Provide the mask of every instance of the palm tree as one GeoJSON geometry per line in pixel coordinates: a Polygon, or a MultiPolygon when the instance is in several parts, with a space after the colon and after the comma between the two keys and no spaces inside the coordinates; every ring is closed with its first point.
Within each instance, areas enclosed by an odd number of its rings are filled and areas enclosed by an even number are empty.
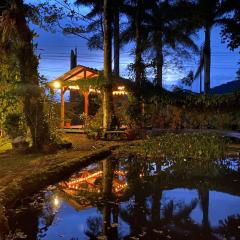
{"type": "MultiPolygon", "coordinates": [[[[86,18],[91,19],[92,22],[89,23],[87,28],[89,32],[95,32],[90,38],[88,42],[89,49],[93,49],[98,48],[102,49],[103,41],[103,35],[104,33],[102,25],[103,25],[103,0],[96,0],[98,1],[90,0],[76,0],[76,4],[81,5],[90,6],[92,7],[90,12],[86,15],[86,18]],[[92,20],[92,19],[96,17],[96,16],[100,16],[99,18],[92,20]]],[[[120,0],[118,1],[114,1],[111,6],[112,8],[112,18],[113,38],[114,42],[113,46],[114,50],[114,76],[118,78],[120,75],[120,20],[120,13],[122,5],[124,0],[120,0]]]]}
{"type": "Polygon", "coordinates": [[[204,89],[205,93],[209,93],[210,89],[211,71],[211,32],[212,28],[216,25],[224,26],[227,22],[226,14],[231,12],[233,10],[238,6],[239,8],[239,2],[232,0],[197,0],[195,5],[195,9],[196,15],[200,21],[202,27],[204,31],[203,56],[202,60],[195,75],[196,78],[200,73],[203,67],[204,71],[204,89]]]}
{"type": "Polygon", "coordinates": [[[114,76],[117,78],[119,78],[120,74],[120,9],[123,0],[121,1],[114,1],[113,4],[113,27],[114,45],[114,76]]]}
{"type": "Polygon", "coordinates": [[[144,30],[143,32],[143,21],[146,12],[149,8],[151,4],[149,3],[152,1],[140,0],[126,0],[124,6],[124,12],[127,16],[129,21],[127,28],[123,31],[122,36],[123,42],[126,43],[134,41],[136,42],[135,53],[134,69],[135,73],[135,81],[138,89],[140,88],[144,80],[145,72],[145,68],[142,55],[143,54],[146,37],[144,36],[145,32],[144,30]]]}
{"type": "Polygon", "coordinates": [[[43,102],[43,94],[39,86],[38,64],[38,60],[34,53],[34,49],[32,44],[33,34],[29,28],[25,19],[26,13],[26,7],[23,2],[23,0],[13,0],[8,2],[10,7],[4,12],[0,18],[0,24],[2,39],[2,43],[12,47],[11,52],[16,58],[18,62],[19,72],[22,87],[24,91],[23,101],[24,105],[24,111],[27,124],[30,130],[33,143],[33,147],[37,150],[41,150],[44,144],[50,142],[50,131],[44,115],[43,102]]]}
{"type": "Polygon", "coordinates": [[[234,50],[240,47],[240,39],[239,35],[240,21],[240,5],[239,7],[235,9],[234,14],[228,20],[227,18],[226,24],[222,30],[221,33],[222,39],[228,44],[228,48],[229,48],[232,50],[234,50]]]}
{"type": "Polygon", "coordinates": [[[198,47],[194,43],[190,36],[195,33],[193,27],[189,24],[187,24],[187,20],[184,13],[190,8],[191,4],[185,3],[180,2],[180,4],[170,4],[169,1],[154,1],[152,4],[152,9],[148,12],[144,22],[145,28],[148,33],[148,41],[149,45],[148,48],[152,49],[153,55],[153,64],[156,69],[156,77],[155,75],[156,86],[162,88],[163,71],[164,59],[164,55],[163,51],[165,46],[174,50],[176,49],[178,45],[181,45],[192,50],[196,53],[198,51],[198,47]],[[178,13],[176,16],[176,11],[178,13]]]}
{"type": "Polygon", "coordinates": [[[111,21],[111,1],[109,0],[104,0],[104,78],[106,83],[105,84],[103,95],[103,127],[105,130],[110,128],[111,121],[111,117],[113,113],[113,106],[112,85],[112,68],[111,64],[112,50],[112,46],[111,21]]]}
{"type": "MultiPolygon", "coordinates": [[[[112,85],[112,61],[111,63],[112,53],[112,11],[111,13],[112,7],[110,0],[101,0],[95,1],[89,0],[87,1],[77,0],[75,4],[80,4],[88,6],[93,6],[91,11],[87,16],[87,18],[92,18],[103,13],[103,21],[100,17],[100,21],[94,21],[90,24],[90,28],[94,28],[98,24],[102,25],[102,21],[103,23],[103,31],[92,37],[92,41],[97,42],[97,46],[101,45],[101,38],[103,32],[103,38],[104,60],[104,77],[106,81],[103,94],[103,126],[104,130],[110,129],[111,114],[112,116],[113,110],[112,85]]],[[[91,44],[91,39],[90,42],[91,44]]]]}
{"type": "Polygon", "coordinates": [[[85,20],[88,24],[87,29],[88,34],[90,31],[92,34],[90,38],[88,40],[88,47],[91,49],[99,49],[103,50],[103,37],[104,33],[103,24],[103,4],[104,4],[103,0],[76,0],[75,4],[77,5],[81,5],[86,6],[91,8],[90,12],[85,16],[85,20]]]}

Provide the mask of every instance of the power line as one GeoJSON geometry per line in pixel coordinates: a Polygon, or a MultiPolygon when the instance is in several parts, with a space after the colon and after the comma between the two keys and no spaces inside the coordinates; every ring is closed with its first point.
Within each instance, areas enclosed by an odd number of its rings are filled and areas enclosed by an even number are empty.
{"type": "Polygon", "coordinates": [[[81,14],[78,12],[77,12],[69,7],[69,5],[64,4],[61,2],[57,0],[54,0],[56,3],[60,5],[66,9],[70,11],[75,11],[73,12],[77,14],[82,18],[80,19],[88,23],[92,23],[93,21],[93,20],[87,17],[82,14],[81,14]]]}

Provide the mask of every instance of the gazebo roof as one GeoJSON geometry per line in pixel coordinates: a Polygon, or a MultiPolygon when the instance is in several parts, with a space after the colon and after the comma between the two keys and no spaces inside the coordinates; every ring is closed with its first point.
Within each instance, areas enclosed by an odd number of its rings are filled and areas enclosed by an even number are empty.
{"type": "Polygon", "coordinates": [[[75,81],[80,79],[96,77],[98,76],[99,72],[98,70],[88,67],[80,65],[77,65],[77,66],[59,77],[52,81],[52,82],[59,81],[63,82],[64,81],[75,81]]]}
{"type": "MultiPolygon", "coordinates": [[[[60,76],[54,80],[49,83],[51,84],[55,82],[69,82],[73,81],[73,82],[80,79],[87,79],[99,76],[100,72],[103,72],[101,71],[96,69],[81,65],[77,65],[77,66],[64,74],[60,76]]],[[[131,89],[133,87],[134,83],[128,79],[127,79],[120,77],[119,78],[113,77],[113,90],[117,90],[119,86],[124,86],[131,89]]]]}

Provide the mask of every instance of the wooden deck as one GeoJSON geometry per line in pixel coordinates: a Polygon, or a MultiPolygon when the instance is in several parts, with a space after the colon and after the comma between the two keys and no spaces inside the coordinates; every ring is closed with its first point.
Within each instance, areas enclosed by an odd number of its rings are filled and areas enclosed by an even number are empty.
{"type": "Polygon", "coordinates": [[[83,134],[86,133],[85,128],[84,130],[84,125],[74,125],[72,126],[58,129],[59,132],[68,133],[79,133],[83,134]]]}

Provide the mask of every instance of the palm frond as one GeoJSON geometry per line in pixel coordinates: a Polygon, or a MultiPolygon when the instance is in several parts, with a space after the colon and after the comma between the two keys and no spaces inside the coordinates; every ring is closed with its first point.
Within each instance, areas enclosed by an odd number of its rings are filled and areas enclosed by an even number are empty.
{"type": "Polygon", "coordinates": [[[236,9],[240,9],[240,2],[235,0],[223,0],[219,5],[217,9],[216,7],[216,18],[218,18],[224,16],[226,14],[231,12],[236,9]]]}

